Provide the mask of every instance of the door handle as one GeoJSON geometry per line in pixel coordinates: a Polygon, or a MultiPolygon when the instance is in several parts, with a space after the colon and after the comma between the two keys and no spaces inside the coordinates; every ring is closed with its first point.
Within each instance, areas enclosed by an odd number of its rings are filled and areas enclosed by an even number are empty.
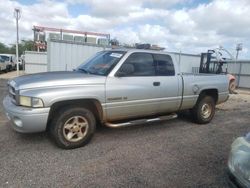
{"type": "Polygon", "coordinates": [[[160,82],[153,82],[153,86],[160,86],[160,82]]]}

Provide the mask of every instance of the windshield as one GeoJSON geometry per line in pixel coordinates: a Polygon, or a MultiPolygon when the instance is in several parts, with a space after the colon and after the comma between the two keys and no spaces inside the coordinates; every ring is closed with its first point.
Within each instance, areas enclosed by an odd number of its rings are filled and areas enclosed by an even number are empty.
{"type": "Polygon", "coordinates": [[[112,69],[119,61],[125,53],[124,51],[101,51],[103,52],[98,52],[95,56],[91,58],[77,68],[77,71],[81,71],[90,74],[102,75],[107,76],[112,69]]]}
{"type": "Polygon", "coordinates": [[[10,58],[7,56],[1,55],[0,58],[1,59],[5,61],[9,61],[10,58]]]}

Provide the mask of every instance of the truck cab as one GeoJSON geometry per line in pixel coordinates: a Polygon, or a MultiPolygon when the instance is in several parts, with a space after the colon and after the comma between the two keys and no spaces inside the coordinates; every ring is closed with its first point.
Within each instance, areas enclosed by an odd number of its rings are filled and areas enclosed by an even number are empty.
{"type": "Polygon", "coordinates": [[[7,72],[12,71],[10,70],[14,70],[16,58],[15,59],[15,55],[11,54],[0,54],[0,58],[2,59],[2,65],[1,69],[2,68],[1,70],[7,72]]]}

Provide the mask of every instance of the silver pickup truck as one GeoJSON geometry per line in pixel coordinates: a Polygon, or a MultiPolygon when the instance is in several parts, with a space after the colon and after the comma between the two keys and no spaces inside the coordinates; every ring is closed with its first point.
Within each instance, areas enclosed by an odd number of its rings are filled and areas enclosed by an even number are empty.
{"type": "Polygon", "coordinates": [[[82,146],[89,142],[95,131],[97,123],[104,124],[109,127],[120,127],[174,118],[179,111],[189,109],[195,121],[200,124],[209,123],[214,116],[216,104],[224,102],[228,99],[228,79],[226,75],[187,74],[179,73],[179,67],[178,62],[170,53],[164,52],[145,50],[132,49],[128,50],[120,49],[99,52],[72,72],[52,72],[21,76],[9,81],[8,85],[9,95],[5,97],[3,104],[8,118],[11,122],[12,126],[16,131],[26,133],[39,132],[48,130],[59,147],[68,149],[82,146]]]}

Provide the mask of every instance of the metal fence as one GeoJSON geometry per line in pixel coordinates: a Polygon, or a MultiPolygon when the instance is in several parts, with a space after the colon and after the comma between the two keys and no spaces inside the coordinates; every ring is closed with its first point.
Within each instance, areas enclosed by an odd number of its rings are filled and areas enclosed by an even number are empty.
{"type": "Polygon", "coordinates": [[[36,73],[41,72],[47,72],[47,53],[45,52],[26,51],[25,51],[25,73],[28,74],[36,73]]]}
{"type": "Polygon", "coordinates": [[[107,47],[93,44],[82,43],[78,43],[69,41],[53,40],[52,40],[48,42],[48,47],[47,51],[48,55],[48,71],[69,71],[74,69],[82,63],[87,59],[92,56],[96,53],[103,50],[107,49],[107,47]]]}
{"type": "Polygon", "coordinates": [[[241,60],[236,62],[232,61],[228,63],[228,73],[232,74],[236,76],[236,79],[238,87],[246,88],[250,88],[250,61],[241,61],[241,60]]]}
{"type": "Polygon", "coordinates": [[[174,61],[178,62],[179,70],[180,72],[191,73],[193,72],[193,67],[198,67],[200,63],[200,59],[201,57],[200,55],[188,54],[184,53],[168,52],[173,55],[172,56],[174,60],[174,61]]]}

